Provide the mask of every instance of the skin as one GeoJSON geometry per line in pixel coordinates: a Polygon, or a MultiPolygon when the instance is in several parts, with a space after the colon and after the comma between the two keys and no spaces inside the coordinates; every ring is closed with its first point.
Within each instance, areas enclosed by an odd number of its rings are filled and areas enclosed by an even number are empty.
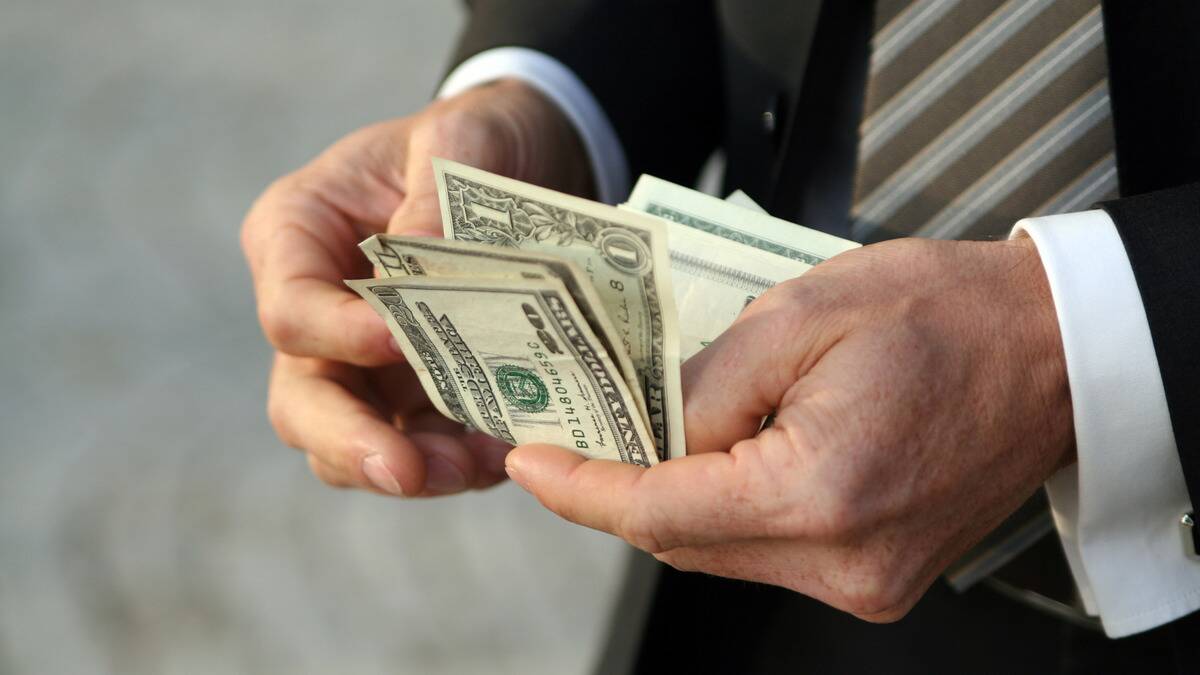
{"type": "Polygon", "coordinates": [[[902,618],[940,573],[1021,504],[1053,471],[1074,461],[1072,414],[1060,336],[1044,272],[1032,242],[947,242],[909,239],[884,243],[844,253],[798,279],[780,285],[756,300],[724,335],[684,365],[685,419],[689,456],[645,469],[613,462],[587,461],[558,447],[529,445],[515,449],[506,459],[509,475],[549,508],[568,520],[615,534],[674,567],[784,586],[872,622],[902,618]],[[763,415],[776,412],[774,425],[758,433],[763,415]]]}
{"type": "Polygon", "coordinates": [[[242,244],[253,277],[262,329],[276,351],[270,380],[268,415],[278,435],[286,444],[305,452],[314,475],[331,486],[360,488],[400,496],[431,496],[487,487],[504,478],[503,460],[510,447],[480,433],[470,433],[435,411],[380,318],[341,281],[372,275],[356,244],[364,238],[383,231],[413,235],[442,236],[431,157],[445,157],[522,180],[588,196],[593,182],[579,138],[557,107],[525,83],[503,80],[434,102],[417,114],[366,127],[341,139],[306,166],[272,184],[253,205],[242,227],[242,244]]]}
{"type": "Polygon", "coordinates": [[[534,444],[514,449],[443,418],[433,408],[382,322],[341,280],[370,275],[356,242],[378,231],[439,236],[442,229],[429,157],[454,159],[518,179],[588,196],[592,185],[584,148],[556,106],[522,83],[502,80],[432,104],[417,114],[362,129],[339,141],[305,167],[273,184],[252,207],[243,227],[243,246],[254,278],[262,330],[276,350],[268,404],[269,417],[282,441],[305,452],[314,474],[328,484],[402,496],[432,496],[491,486],[508,474],[554,512],[573,522],[610,532],[678,568],[785,586],[873,622],[903,617],[942,570],[1006,517],[1055,470],[1074,461],[1072,414],[1059,329],[1044,273],[1033,243],[898,240],[847,252],[759,297],[723,336],[684,365],[685,419],[689,455],[648,469],[607,461],[588,461],[561,448],[534,444]],[[773,413],[774,425],[759,432],[762,417],[773,413]]]}

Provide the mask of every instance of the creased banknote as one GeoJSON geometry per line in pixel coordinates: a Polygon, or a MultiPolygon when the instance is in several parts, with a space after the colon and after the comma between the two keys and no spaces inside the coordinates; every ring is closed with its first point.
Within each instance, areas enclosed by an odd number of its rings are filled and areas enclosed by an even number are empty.
{"type": "Polygon", "coordinates": [[[745,245],[814,266],[848,249],[857,248],[859,244],[789,222],[752,209],[665,181],[651,176],[643,175],[639,179],[625,206],[721,237],[735,243],[745,245]]]}
{"type": "Polygon", "coordinates": [[[738,188],[725,197],[725,202],[762,214],[767,214],[768,212],[744,191],[738,188]]]}
{"type": "Polygon", "coordinates": [[[590,280],[574,263],[558,257],[510,248],[447,239],[379,234],[362,241],[359,246],[382,277],[412,276],[447,277],[478,279],[521,279],[554,278],[562,282],[605,350],[615,361],[638,407],[639,413],[648,428],[648,416],[636,372],[590,280]]]}
{"type": "Polygon", "coordinates": [[[668,220],[668,242],[676,303],[679,313],[681,355],[685,360],[702,349],[732,324],[745,306],[773,285],[799,276],[820,262],[858,244],[771,217],[740,190],[724,200],[649,176],[641,176],[624,209],[636,209],[668,220]]]}
{"type": "Polygon", "coordinates": [[[665,226],[660,220],[512,180],[452,162],[434,159],[434,167],[441,203],[446,238],[549,254],[573,261],[587,274],[638,375],[659,459],[685,455],[679,368],[680,364],[677,316],[671,285],[665,226]]]}
{"type": "Polygon", "coordinates": [[[617,367],[576,306],[564,284],[557,279],[480,279],[398,276],[393,278],[347,281],[386,321],[434,404],[442,414],[515,445],[534,442],[551,443],[572,449],[586,456],[649,466],[657,462],[652,438],[617,367]]]}

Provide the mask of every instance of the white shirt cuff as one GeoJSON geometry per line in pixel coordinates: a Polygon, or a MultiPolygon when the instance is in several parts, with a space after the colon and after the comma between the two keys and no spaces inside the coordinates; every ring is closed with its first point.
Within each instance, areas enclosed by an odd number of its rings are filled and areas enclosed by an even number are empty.
{"type": "Polygon", "coordinates": [[[506,77],[522,80],[537,89],[559,107],[577,131],[588,155],[595,180],[598,199],[606,203],[613,204],[626,198],[630,188],[629,172],[623,147],[606,114],[584,83],[569,69],[558,61],[538,51],[520,47],[499,47],[482,52],[466,60],[451,72],[438,92],[438,97],[448,97],[474,86],[506,77]]]}
{"type": "Polygon", "coordinates": [[[1017,223],[1012,236],[1029,235],[1036,244],[1049,280],[1061,330],[1074,414],[1078,461],[1052,477],[1046,485],[1058,530],[1074,576],[1088,611],[1099,615],[1107,635],[1119,638],[1164,624],[1200,608],[1200,563],[1189,554],[1179,517],[1191,509],[1147,318],[1125,249],[1111,218],[1102,209],[1078,213],[1026,219],[1017,223]]]}

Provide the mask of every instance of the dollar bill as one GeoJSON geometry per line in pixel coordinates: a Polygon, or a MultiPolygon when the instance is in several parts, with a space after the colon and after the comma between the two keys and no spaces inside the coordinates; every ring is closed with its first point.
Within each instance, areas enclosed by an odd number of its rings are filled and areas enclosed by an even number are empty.
{"type": "Polygon", "coordinates": [[[676,304],[679,312],[681,358],[685,360],[704,348],[729,327],[747,305],[775,284],[800,276],[813,267],[802,262],[733,243],[721,237],[671,222],[669,229],[671,267],[676,304]]]}
{"type": "Polygon", "coordinates": [[[555,256],[470,242],[434,238],[376,234],[360,243],[359,247],[382,277],[410,276],[449,277],[476,279],[528,279],[555,278],[562,282],[604,349],[614,360],[637,405],[639,414],[648,427],[648,415],[636,372],[590,280],[574,263],[555,256]]]}
{"type": "Polygon", "coordinates": [[[530,185],[445,160],[433,160],[446,238],[550,254],[575,262],[590,279],[638,374],[659,459],[685,455],[677,317],[671,285],[665,226],[660,220],[530,185]]]}
{"type": "Polygon", "coordinates": [[[737,189],[725,197],[725,202],[762,214],[768,214],[767,210],[760,205],[741,189],[737,189]]]}
{"type": "Polygon", "coordinates": [[[734,243],[752,247],[814,266],[848,249],[857,248],[859,244],[808,228],[686,188],[652,176],[642,175],[624,206],[724,238],[734,243]]]}
{"type": "Polygon", "coordinates": [[[725,200],[648,176],[641,176],[627,204],[621,208],[641,210],[667,220],[673,286],[680,319],[680,354],[685,360],[700,351],[731,325],[746,305],[775,284],[800,276],[820,262],[858,244],[770,217],[745,194],[736,192],[725,200]]]}
{"type": "Polygon", "coordinates": [[[474,279],[409,276],[346,282],[384,318],[437,409],[445,415],[515,445],[540,441],[574,449],[585,456],[650,466],[657,462],[653,441],[616,366],[559,279],[474,279]]]}

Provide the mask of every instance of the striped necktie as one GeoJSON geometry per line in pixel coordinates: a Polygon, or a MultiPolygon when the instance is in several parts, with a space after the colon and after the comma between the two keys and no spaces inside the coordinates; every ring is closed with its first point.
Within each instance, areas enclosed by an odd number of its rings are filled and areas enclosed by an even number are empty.
{"type": "Polygon", "coordinates": [[[875,241],[897,236],[969,239],[1002,237],[1020,218],[1076,211],[1116,195],[1117,185],[1101,11],[1097,0],[879,0],[876,7],[872,48],[858,152],[852,211],[852,233],[859,241],[875,241]]]}

